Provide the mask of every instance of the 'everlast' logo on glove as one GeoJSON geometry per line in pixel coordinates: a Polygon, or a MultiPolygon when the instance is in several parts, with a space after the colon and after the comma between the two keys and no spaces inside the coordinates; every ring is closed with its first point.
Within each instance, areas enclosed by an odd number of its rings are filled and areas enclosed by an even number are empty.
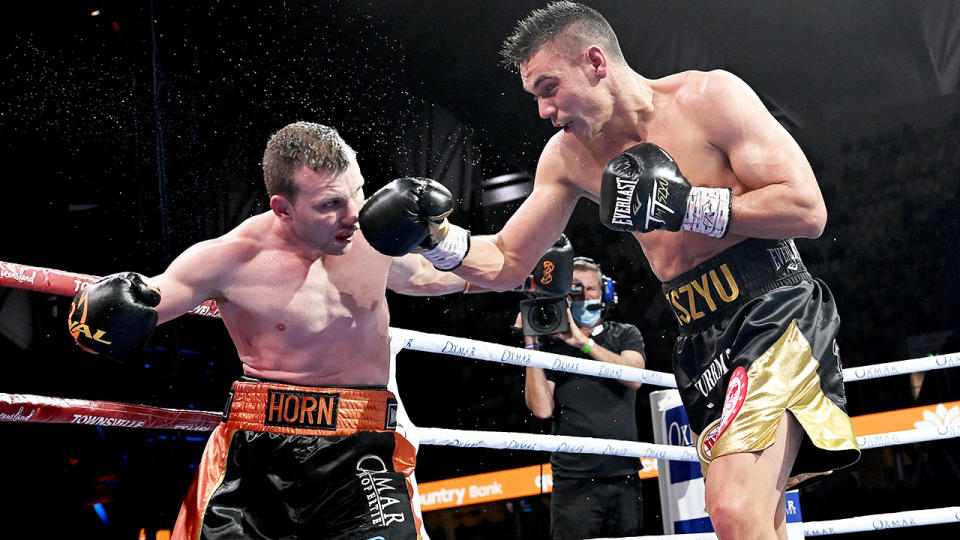
{"type": "Polygon", "coordinates": [[[632,208],[632,204],[634,200],[634,193],[637,182],[637,180],[630,178],[625,178],[616,176],[616,198],[611,223],[614,225],[621,225],[630,228],[634,228],[632,216],[639,213],[639,208],[632,208]]]}
{"type": "Polygon", "coordinates": [[[682,229],[687,205],[687,198],[692,188],[689,182],[683,177],[674,161],[665,150],[653,144],[642,143],[629,149],[612,159],[605,167],[601,181],[600,219],[603,224],[615,230],[640,232],[644,233],[656,230],[678,231],[682,229]]]}

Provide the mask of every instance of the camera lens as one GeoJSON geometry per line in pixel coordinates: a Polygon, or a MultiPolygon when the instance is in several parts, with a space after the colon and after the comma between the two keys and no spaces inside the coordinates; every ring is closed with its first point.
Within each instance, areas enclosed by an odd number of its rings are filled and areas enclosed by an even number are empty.
{"type": "Polygon", "coordinates": [[[542,304],[533,307],[530,312],[530,321],[532,326],[539,330],[550,329],[556,326],[560,314],[555,305],[551,304],[542,304]]]}

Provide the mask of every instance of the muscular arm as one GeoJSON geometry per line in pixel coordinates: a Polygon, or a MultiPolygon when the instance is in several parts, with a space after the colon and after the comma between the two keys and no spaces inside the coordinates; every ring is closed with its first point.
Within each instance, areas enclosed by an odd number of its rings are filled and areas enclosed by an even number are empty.
{"type": "Polygon", "coordinates": [[[464,290],[466,283],[464,279],[450,272],[439,271],[423,257],[413,254],[409,254],[401,257],[395,257],[390,267],[387,280],[387,288],[398,293],[415,296],[432,296],[460,292],[464,290]]]}
{"type": "Polygon", "coordinates": [[[565,172],[563,163],[552,140],[544,150],[539,162],[533,191],[497,235],[474,238],[468,255],[454,272],[480,287],[499,291],[510,290],[520,285],[529,274],[539,259],[556,240],[563,231],[582,193],[578,188],[563,180],[565,172]]]}
{"type": "Polygon", "coordinates": [[[698,122],[704,128],[711,143],[727,156],[732,170],[746,189],[743,193],[735,187],[729,232],[736,235],[763,238],[819,237],[826,223],[826,207],[811,166],[796,142],[766,109],[755,92],[740,79],[726,72],[715,71],[705,75],[701,97],[692,108],[698,122]]]}
{"type": "Polygon", "coordinates": [[[157,308],[159,312],[158,324],[168,321],[190,311],[205,300],[218,298],[221,294],[216,288],[217,279],[222,269],[232,268],[235,261],[233,257],[236,251],[221,238],[198,243],[186,250],[173,261],[163,273],[150,279],[161,290],[161,302],[157,308]]]}

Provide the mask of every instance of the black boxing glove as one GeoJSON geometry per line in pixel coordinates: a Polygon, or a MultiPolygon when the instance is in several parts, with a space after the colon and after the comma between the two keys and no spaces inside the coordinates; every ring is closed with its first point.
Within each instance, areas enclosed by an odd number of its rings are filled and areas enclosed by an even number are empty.
{"type": "Polygon", "coordinates": [[[131,359],[142,351],[152,334],[158,319],[158,313],[155,308],[160,302],[160,293],[158,289],[147,284],[141,275],[133,272],[127,272],[106,276],[90,284],[74,297],[68,318],[69,332],[82,350],[120,361],[131,359]]]}
{"type": "Polygon", "coordinates": [[[561,234],[557,241],[547,250],[534,268],[533,272],[517,290],[518,291],[553,296],[567,296],[571,290],[573,279],[572,275],[574,254],[572,245],[565,234],[561,234]]]}
{"type": "Polygon", "coordinates": [[[627,150],[609,162],[603,172],[601,187],[600,220],[606,227],[620,231],[647,232],[660,229],[671,231],[683,230],[696,232],[717,238],[723,237],[728,229],[733,199],[732,190],[728,188],[693,187],[680,171],[676,163],[666,151],[652,143],[642,143],[627,150]]]}
{"type": "Polygon", "coordinates": [[[470,233],[464,229],[450,223],[446,218],[453,210],[453,196],[442,184],[426,178],[405,177],[394,180],[373,194],[364,204],[359,213],[359,224],[365,238],[377,251],[389,256],[401,256],[412,252],[421,254],[440,270],[450,271],[459,266],[470,248],[470,233]]]}

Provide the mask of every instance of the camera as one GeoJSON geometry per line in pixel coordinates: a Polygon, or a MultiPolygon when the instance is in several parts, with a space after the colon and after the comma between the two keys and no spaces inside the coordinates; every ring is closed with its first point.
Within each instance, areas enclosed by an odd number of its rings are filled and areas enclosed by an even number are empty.
{"type": "Polygon", "coordinates": [[[520,302],[520,308],[523,336],[539,336],[565,332],[569,330],[569,322],[567,314],[568,303],[566,297],[542,297],[526,299],[520,302]]]}

